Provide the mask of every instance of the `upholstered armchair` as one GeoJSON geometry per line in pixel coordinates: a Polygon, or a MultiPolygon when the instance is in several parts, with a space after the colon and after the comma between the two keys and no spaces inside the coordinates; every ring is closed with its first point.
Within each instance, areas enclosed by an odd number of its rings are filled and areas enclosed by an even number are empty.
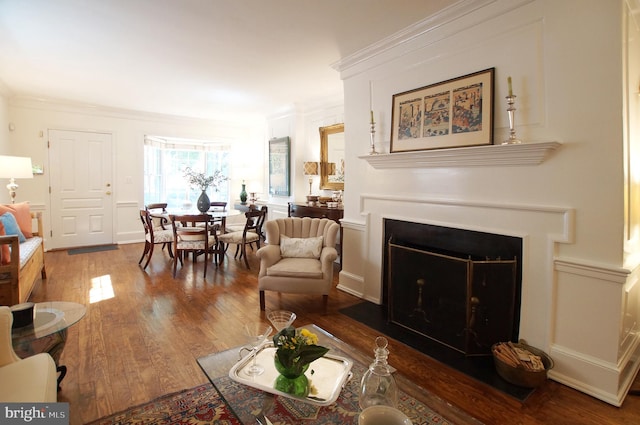
{"type": "Polygon", "coordinates": [[[6,306],[0,306],[0,383],[0,402],[4,403],[11,402],[57,402],[57,375],[55,362],[48,353],[41,353],[22,359],[16,355],[12,345],[12,328],[13,318],[10,308],[6,306]]]}
{"type": "Polygon", "coordinates": [[[328,296],[332,287],[334,263],[338,255],[335,247],[339,226],[335,221],[329,219],[289,217],[266,221],[266,235],[268,245],[259,249],[256,254],[260,260],[260,268],[258,282],[261,310],[265,310],[265,291],[274,291],[284,293],[318,294],[323,296],[323,304],[326,312],[328,296]]]}

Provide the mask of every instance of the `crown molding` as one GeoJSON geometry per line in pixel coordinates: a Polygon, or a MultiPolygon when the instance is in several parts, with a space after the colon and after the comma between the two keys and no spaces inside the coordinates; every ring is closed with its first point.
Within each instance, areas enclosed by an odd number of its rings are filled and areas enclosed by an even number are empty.
{"type": "Polygon", "coordinates": [[[61,112],[78,113],[88,115],[126,119],[133,119],[143,121],[158,121],[180,123],[203,124],[212,125],[210,124],[221,123],[227,125],[241,125],[246,124],[246,120],[236,119],[213,119],[156,113],[129,109],[90,104],[68,100],[47,98],[25,95],[18,95],[9,97],[9,102],[10,106],[15,107],[45,110],[53,110],[61,112]]]}
{"type": "MultiPolygon", "coordinates": [[[[468,17],[470,22],[464,23],[466,27],[472,26],[520,7],[535,0],[460,0],[450,6],[387,37],[336,62],[330,65],[339,72],[345,71],[376,56],[389,51],[399,46],[404,45],[417,38],[434,32],[463,17],[468,17]],[[486,13],[479,13],[481,9],[486,13]]],[[[444,36],[435,37],[428,42],[432,44],[444,36]]],[[[405,52],[399,51],[394,56],[401,56],[405,52]]],[[[425,47],[424,43],[418,47],[425,47]]]]}

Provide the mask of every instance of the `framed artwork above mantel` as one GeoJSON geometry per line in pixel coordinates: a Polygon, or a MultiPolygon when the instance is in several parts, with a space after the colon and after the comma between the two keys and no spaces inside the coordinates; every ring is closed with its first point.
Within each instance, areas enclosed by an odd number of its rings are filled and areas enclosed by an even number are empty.
{"type": "Polygon", "coordinates": [[[393,95],[390,152],[404,152],[457,147],[488,145],[493,143],[493,127],[494,113],[493,109],[494,85],[494,68],[488,69],[435,84],[393,95]]]}

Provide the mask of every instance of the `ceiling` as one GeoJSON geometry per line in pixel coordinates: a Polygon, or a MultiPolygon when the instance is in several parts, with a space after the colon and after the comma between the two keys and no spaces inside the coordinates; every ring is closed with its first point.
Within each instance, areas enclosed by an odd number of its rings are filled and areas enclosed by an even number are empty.
{"type": "Polygon", "coordinates": [[[342,94],[342,81],[332,64],[433,14],[459,0],[0,0],[0,86],[10,96],[66,101],[131,110],[213,119],[231,119],[256,115],[264,116],[295,106],[303,106],[342,94]]]}

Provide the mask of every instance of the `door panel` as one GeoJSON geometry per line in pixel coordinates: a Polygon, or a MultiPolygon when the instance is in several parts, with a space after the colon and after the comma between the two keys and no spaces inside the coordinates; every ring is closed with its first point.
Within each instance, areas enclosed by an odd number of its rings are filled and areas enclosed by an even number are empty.
{"type": "Polygon", "coordinates": [[[71,131],[49,130],[50,185],[51,201],[51,222],[52,232],[50,245],[53,249],[106,244],[113,243],[113,216],[111,195],[112,167],[112,138],[110,134],[71,131]]]}

